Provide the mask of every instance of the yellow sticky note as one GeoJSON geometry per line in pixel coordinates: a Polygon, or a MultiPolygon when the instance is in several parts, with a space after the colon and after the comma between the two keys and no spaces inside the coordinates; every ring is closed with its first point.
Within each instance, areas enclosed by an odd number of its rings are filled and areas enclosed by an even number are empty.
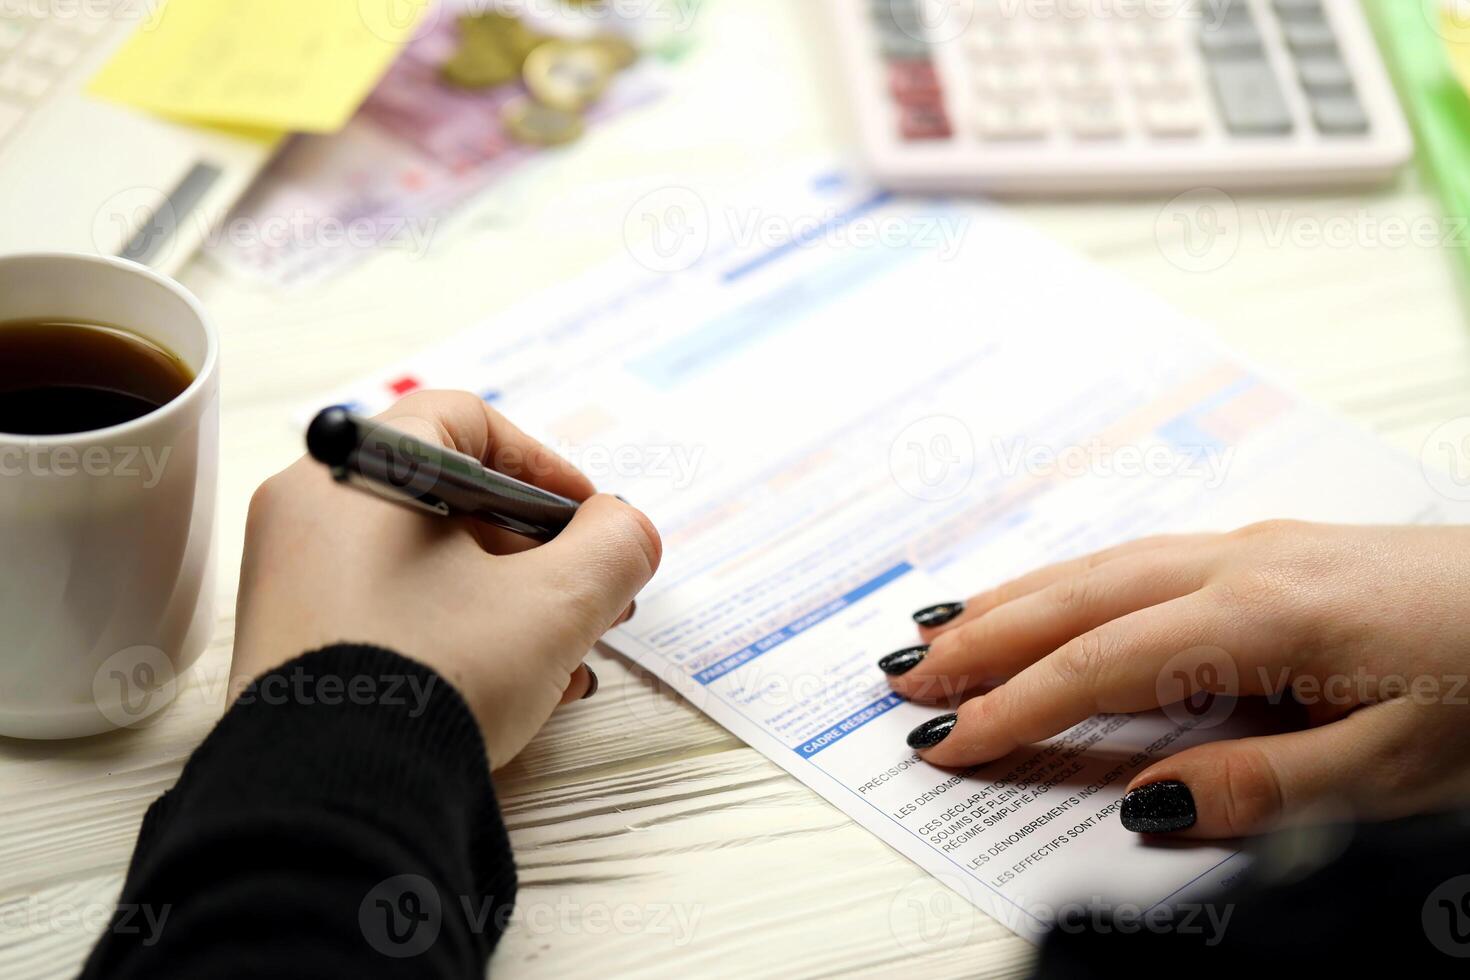
{"type": "Polygon", "coordinates": [[[1470,13],[1457,4],[1445,4],[1441,6],[1439,30],[1450,64],[1461,84],[1470,94],[1470,13]]]}
{"type": "Polygon", "coordinates": [[[424,0],[168,0],[125,44],[93,80],[88,91],[99,97],[188,121],[271,130],[331,132],[345,125],[408,39],[427,6],[424,0]]]}

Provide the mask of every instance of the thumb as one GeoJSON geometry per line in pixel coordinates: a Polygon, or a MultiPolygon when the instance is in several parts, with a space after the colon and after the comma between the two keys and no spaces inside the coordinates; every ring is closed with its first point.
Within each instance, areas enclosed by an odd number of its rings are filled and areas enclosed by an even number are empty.
{"type": "Polygon", "coordinates": [[[600,494],[581,504],[571,522],[553,540],[517,557],[539,564],[543,573],[560,588],[580,614],[580,624],[586,628],[589,644],[614,625],[657,570],[663,552],[660,537],[650,520],[636,509],[610,495],[600,494]]]}
{"type": "Polygon", "coordinates": [[[1318,806],[1347,807],[1358,817],[1386,818],[1413,812],[1422,801],[1412,790],[1416,767],[1411,760],[1410,704],[1390,702],[1367,707],[1328,725],[1292,733],[1214,742],[1182,751],[1149,767],[1132,780],[1122,802],[1120,817],[1125,829],[1142,833],[1165,833],[1185,838],[1214,839],[1257,834],[1318,806]]]}

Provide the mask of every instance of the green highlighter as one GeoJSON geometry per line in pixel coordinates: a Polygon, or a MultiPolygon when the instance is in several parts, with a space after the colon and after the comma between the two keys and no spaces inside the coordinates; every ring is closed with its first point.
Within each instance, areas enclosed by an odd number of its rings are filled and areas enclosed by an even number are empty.
{"type": "MultiPolygon", "coordinates": [[[[1448,219],[1458,222],[1470,221],[1470,97],[1453,70],[1445,47],[1446,42],[1437,29],[1440,0],[1362,0],[1393,72],[1407,114],[1417,134],[1419,159],[1438,189],[1448,219]]],[[[1460,255],[1470,270],[1470,248],[1464,244],[1465,233],[1458,234],[1460,255]]]]}

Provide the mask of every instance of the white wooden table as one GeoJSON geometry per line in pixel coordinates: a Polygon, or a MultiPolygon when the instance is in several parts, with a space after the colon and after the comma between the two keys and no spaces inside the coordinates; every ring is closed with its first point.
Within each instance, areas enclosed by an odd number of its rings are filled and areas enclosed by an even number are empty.
{"type": "MultiPolygon", "coordinates": [[[[253,487],[301,451],[291,413],[323,392],[412,352],[624,248],[623,220],[633,200],[653,184],[754,177],[776,162],[842,149],[850,142],[814,10],[788,0],[713,0],[695,27],[703,39],[671,96],[480,199],[440,227],[426,258],[388,252],[318,289],[281,294],[224,278],[197,261],[182,276],[214,313],[224,337],[220,624],[213,643],[162,720],[144,730],[63,743],[0,742],[0,975],[17,980],[74,973],[110,913],[144,808],[176,779],[184,760],[218,717],[231,644],[233,603],[246,506],[253,487]]],[[[604,684],[597,698],[565,709],[497,780],[521,870],[520,914],[492,963],[496,975],[522,977],[880,974],[896,968],[927,977],[1025,975],[1032,948],[949,893],[782,771],[621,660],[598,651],[590,657],[604,684]]],[[[1416,456],[1435,425],[1470,412],[1470,350],[1459,259],[1440,247],[1395,243],[1392,222],[1438,221],[1437,204],[1412,173],[1395,186],[1369,194],[1236,198],[1240,237],[1233,258],[1206,272],[1182,268],[1183,228],[1163,199],[1018,206],[1038,227],[1211,324],[1227,341],[1281,376],[1416,456]],[[1347,232],[1329,244],[1312,244],[1313,228],[1347,232]]]]}

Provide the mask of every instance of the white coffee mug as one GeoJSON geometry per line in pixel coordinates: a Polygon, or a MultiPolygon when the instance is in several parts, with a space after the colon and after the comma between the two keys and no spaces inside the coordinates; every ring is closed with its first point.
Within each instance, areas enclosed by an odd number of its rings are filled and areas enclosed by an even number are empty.
{"type": "Polygon", "coordinates": [[[177,354],[195,378],[174,400],[133,421],[92,431],[51,437],[0,433],[0,735],[31,738],[66,738],[93,734],[142,721],[173,699],[179,675],[204,651],[214,624],[214,543],[219,444],[218,337],[198,301],[178,284],[140,265],[119,259],[72,253],[0,256],[0,322],[43,318],[123,327],[177,354]]]}

